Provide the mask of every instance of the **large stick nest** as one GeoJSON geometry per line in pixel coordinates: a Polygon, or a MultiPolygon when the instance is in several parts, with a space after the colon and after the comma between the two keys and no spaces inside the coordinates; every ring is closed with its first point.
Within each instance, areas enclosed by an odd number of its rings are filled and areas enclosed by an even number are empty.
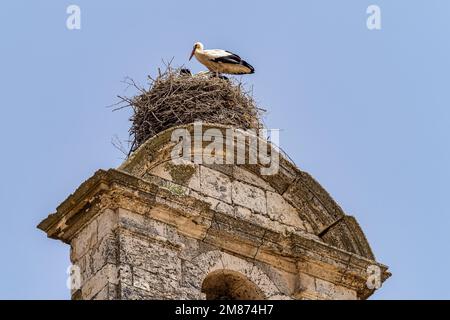
{"type": "Polygon", "coordinates": [[[169,66],[164,72],[160,71],[158,76],[154,79],[149,76],[150,88],[146,90],[136,85],[134,81],[129,79],[129,83],[139,90],[140,94],[131,98],[119,96],[121,102],[127,104],[120,107],[132,106],[133,114],[130,119],[132,125],[130,129],[131,147],[130,152],[134,151],[148,139],[160,132],[177,125],[188,124],[198,121],[228,125],[243,129],[258,129],[263,128],[259,118],[263,110],[258,108],[250,92],[246,90],[241,82],[234,79],[226,79],[206,74],[191,75],[187,69],[174,69],[169,66]]]}

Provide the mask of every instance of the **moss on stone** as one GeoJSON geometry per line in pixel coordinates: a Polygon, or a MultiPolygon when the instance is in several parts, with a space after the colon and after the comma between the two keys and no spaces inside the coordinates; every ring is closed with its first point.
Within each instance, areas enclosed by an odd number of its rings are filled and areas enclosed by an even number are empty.
{"type": "Polygon", "coordinates": [[[171,176],[173,181],[178,184],[185,185],[186,185],[191,178],[195,172],[195,168],[191,165],[183,165],[185,164],[176,165],[170,161],[169,161],[164,166],[171,176]]]}

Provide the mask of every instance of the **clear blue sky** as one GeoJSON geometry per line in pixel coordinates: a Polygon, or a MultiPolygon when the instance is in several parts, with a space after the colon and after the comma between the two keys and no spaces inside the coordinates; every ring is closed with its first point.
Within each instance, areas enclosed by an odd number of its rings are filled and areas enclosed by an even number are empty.
{"type": "MultiPolygon", "coordinates": [[[[356,216],[366,234],[379,261],[389,265],[393,276],[372,299],[415,298],[450,298],[450,218],[449,211],[450,189],[450,78],[450,2],[446,0],[377,0],[227,1],[225,6],[217,1],[61,1],[9,1],[2,1],[0,13],[0,70],[2,155],[0,159],[1,176],[0,189],[0,298],[69,299],[69,293],[65,285],[69,256],[68,246],[47,238],[35,226],[82,182],[98,169],[119,166],[122,154],[110,144],[114,134],[127,139],[129,110],[112,113],[106,106],[116,102],[116,94],[124,94],[125,86],[121,81],[127,75],[144,84],[147,74],[154,74],[162,59],[174,58],[174,64],[185,64],[194,41],[202,41],[207,48],[224,48],[240,54],[256,68],[256,73],[245,78],[260,104],[269,110],[266,121],[269,127],[282,129],[280,136],[282,146],[302,169],[311,173],[328,190],[347,213],[356,216]],[[382,30],[370,32],[366,27],[366,7],[371,4],[380,5],[382,15],[382,30]],[[82,30],[70,31],[66,28],[66,8],[70,3],[81,6],[82,30]]],[[[187,64],[195,72],[203,69],[195,60],[187,64]]]]}

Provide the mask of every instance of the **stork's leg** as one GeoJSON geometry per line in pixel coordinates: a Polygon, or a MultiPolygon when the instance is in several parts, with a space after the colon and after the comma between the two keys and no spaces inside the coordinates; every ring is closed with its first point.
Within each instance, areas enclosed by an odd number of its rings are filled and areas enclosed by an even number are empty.
{"type": "Polygon", "coordinates": [[[211,70],[210,72],[210,76],[213,77],[219,77],[220,74],[218,73],[220,72],[214,71],[211,70]]]}
{"type": "Polygon", "coordinates": [[[228,78],[220,73],[220,72],[217,71],[215,72],[212,71],[211,74],[214,78],[215,77],[225,80],[228,80],[228,78]]]}

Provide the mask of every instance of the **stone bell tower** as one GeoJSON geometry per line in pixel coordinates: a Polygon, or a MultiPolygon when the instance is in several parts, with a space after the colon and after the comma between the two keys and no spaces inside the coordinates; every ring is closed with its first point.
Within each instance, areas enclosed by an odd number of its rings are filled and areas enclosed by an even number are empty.
{"type": "MultiPolygon", "coordinates": [[[[62,203],[55,211],[38,225],[51,238],[62,240],[71,246],[70,258],[78,273],[79,286],[72,291],[72,299],[350,299],[367,299],[374,291],[370,277],[377,276],[380,284],[390,275],[386,266],[376,262],[368,243],[355,218],[346,215],[325,190],[308,174],[300,170],[281,154],[278,173],[271,175],[261,175],[259,165],[208,165],[189,162],[175,163],[171,160],[171,151],[175,145],[171,138],[174,127],[147,140],[118,169],[99,170],[62,203]]],[[[192,123],[180,127],[194,134],[192,123]]],[[[227,126],[213,124],[225,133],[227,126]]]]}

